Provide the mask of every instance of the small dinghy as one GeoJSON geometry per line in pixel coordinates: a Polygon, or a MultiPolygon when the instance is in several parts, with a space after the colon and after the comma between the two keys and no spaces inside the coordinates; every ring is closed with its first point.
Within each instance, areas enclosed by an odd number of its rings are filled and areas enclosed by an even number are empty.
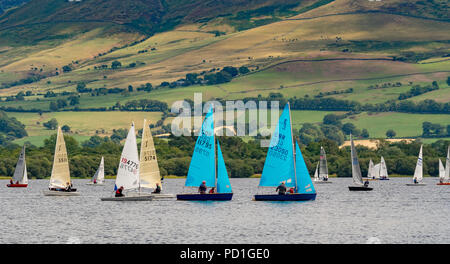
{"type": "Polygon", "coordinates": [[[440,182],[436,184],[439,185],[450,185],[450,147],[448,147],[447,155],[446,160],[446,164],[445,169],[440,159],[439,160],[439,178],[440,182]]]}
{"type": "Polygon", "coordinates": [[[17,162],[13,177],[12,176],[11,182],[6,186],[9,187],[27,187],[28,185],[27,171],[25,157],[25,145],[24,145],[19,156],[18,162],[17,162]]]}
{"type": "Polygon", "coordinates": [[[219,141],[217,141],[217,170],[216,167],[216,152],[214,126],[213,108],[211,107],[206,115],[194,148],[194,152],[192,158],[189,168],[185,184],[186,187],[199,187],[204,180],[206,187],[217,187],[216,192],[212,193],[206,193],[202,194],[198,193],[191,193],[177,194],[177,200],[200,201],[228,201],[232,199],[233,195],[231,186],[222,153],[220,147],[219,141]]]}
{"type": "Polygon", "coordinates": [[[421,145],[419,153],[413,178],[413,183],[411,183],[405,184],[408,186],[425,186],[426,184],[422,182],[423,180],[423,145],[421,145]]]}
{"type": "MultiPolygon", "coordinates": [[[[320,152],[320,156],[318,170],[318,175],[314,177],[314,183],[317,184],[322,184],[331,183],[333,182],[329,181],[328,174],[328,169],[327,164],[326,153],[323,147],[321,146],[320,152]]],[[[317,169],[316,167],[316,171],[317,173],[317,169]]]]}
{"type": "Polygon", "coordinates": [[[351,149],[351,155],[352,169],[352,173],[353,185],[352,185],[348,187],[350,191],[370,191],[374,189],[370,187],[368,187],[369,183],[368,181],[364,182],[363,181],[360,167],[357,155],[357,152],[353,141],[352,136],[350,133],[351,149]]]}
{"type": "Polygon", "coordinates": [[[177,197],[173,194],[162,193],[163,190],[160,173],[156,152],[152,135],[148,123],[145,118],[143,122],[142,138],[140,150],[139,173],[139,192],[141,192],[142,188],[150,190],[153,190],[153,192],[144,192],[141,194],[147,195],[151,194],[154,199],[171,199],[177,197]],[[159,187],[160,192],[156,194],[155,190],[159,187]]]}
{"type": "Polygon", "coordinates": [[[288,188],[293,188],[293,193],[281,194],[258,194],[254,195],[254,201],[304,201],[315,200],[316,196],[316,192],[312,181],[299,147],[296,142],[294,151],[294,142],[293,138],[291,117],[289,103],[287,103],[280,118],[273,135],[272,135],[263,170],[259,184],[259,187],[269,187],[273,188],[279,186],[283,181],[288,188]]]}
{"type": "Polygon", "coordinates": [[[386,163],[383,156],[381,156],[380,167],[379,176],[379,180],[389,180],[389,179],[386,163]]]}
{"type": "Polygon", "coordinates": [[[115,183],[114,188],[114,197],[109,197],[101,198],[101,201],[150,201],[153,199],[151,194],[136,192],[139,188],[140,184],[139,175],[139,162],[134,123],[132,123],[131,127],[128,133],[121,155],[115,183]],[[121,196],[117,195],[119,188],[121,192],[121,196]]]}
{"type": "Polygon", "coordinates": [[[51,176],[48,190],[43,190],[44,195],[49,196],[78,196],[80,195],[75,188],[72,187],[72,182],[71,182],[69,166],[67,152],[64,137],[60,127],[58,127],[57,132],[56,144],[55,149],[54,158],[51,176]]]}
{"type": "Polygon", "coordinates": [[[96,172],[92,178],[87,184],[88,185],[97,185],[101,186],[104,185],[104,157],[102,156],[99,167],[98,168],[96,172]]]}

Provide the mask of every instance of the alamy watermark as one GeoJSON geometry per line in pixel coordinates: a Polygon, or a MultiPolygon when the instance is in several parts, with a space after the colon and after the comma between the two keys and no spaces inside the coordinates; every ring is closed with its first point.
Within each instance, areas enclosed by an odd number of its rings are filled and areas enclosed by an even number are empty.
{"type": "MultiPolygon", "coordinates": [[[[198,137],[203,121],[203,114],[207,113],[212,106],[214,110],[214,133],[218,136],[223,136],[225,131],[225,136],[250,136],[255,137],[259,135],[263,137],[270,136],[275,127],[278,122],[279,114],[279,101],[270,101],[270,109],[268,101],[246,101],[245,104],[242,100],[234,101],[225,101],[225,105],[217,101],[210,101],[203,103],[201,93],[195,93],[194,98],[193,105],[189,102],[185,100],[174,102],[170,109],[172,113],[178,114],[171,123],[171,131],[174,136],[189,136],[193,133],[198,137]],[[271,127],[268,127],[267,122],[270,113],[271,127]]],[[[264,139],[260,141],[262,147],[268,147],[271,141],[264,139]]]]}

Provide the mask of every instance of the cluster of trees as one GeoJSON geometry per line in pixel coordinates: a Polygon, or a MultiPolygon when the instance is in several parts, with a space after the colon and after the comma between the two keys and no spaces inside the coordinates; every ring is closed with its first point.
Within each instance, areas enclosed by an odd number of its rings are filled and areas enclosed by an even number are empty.
{"type": "Polygon", "coordinates": [[[449,123],[446,127],[440,124],[436,123],[427,122],[423,122],[422,124],[423,134],[422,132],[422,137],[428,138],[437,137],[445,137],[450,136],[450,125],[449,123]]]}
{"type": "Polygon", "coordinates": [[[24,137],[28,135],[25,129],[25,125],[24,125],[14,117],[8,117],[6,113],[2,111],[0,111],[0,142],[4,142],[24,137]]]}
{"type": "Polygon", "coordinates": [[[349,89],[342,90],[338,90],[326,92],[321,92],[313,97],[317,98],[321,98],[325,96],[340,94],[351,93],[353,93],[354,89],[352,88],[347,88],[349,89]]]}
{"type": "MultiPolygon", "coordinates": [[[[309,144],[313,142],[317,142],[326,139],[331,140],[336,142],[340,145],[344,143],[346,135],[352,134],[354,137],[367,138],[370,136],[367,129],[359,130],[353,123],[349,123],[342,124],[341,120],[345,118],[348,114],[339,115],[333,114],[329,114],[324,117],[322,123],[318,125],[307,123],[303,124],[302,128],[298,131],[298,135],[301,142],[305,144],[309,144]]],[[[293,132],[296,134],[296,131],[293,132]]]]}
{"type": "Polygon", "coordinates": [[[439,88],[439,86],[437,82],[435,81],[433,81],[432,85],[423,86],[417,85],[413,86],[409,91],[405,93],[401,93],[398,98],[398,100],[403,100],[416,96],[432,91],[440,89],[439,88]]]}
{"type": "MultiPolygon", "coordinates": [[[[127,130],[123,129],[115,132],[114,136],[108,137],[93,136],[87,141],[80,144],[72,137],[65,135],[65,140],[68,153],[71,173],[72,177],[91,177],[97,169],[101,156],[105,156],[105,175],[116,175],[122,147],[119,140],[125,138],[127,130]]],[[[231,177],[247,177],[261,173],[264,165],[267,149],[261,148],[259,140],[244,141],[241,137],[219,137],[227,169],[231,177]]],[[[369,158],[378,163],[381,155],[385,158],[389,174],[408,175],[413,175],[421,142],[408,143],[404,142],[390,143],[381,141],[377,150],[370,149],[361,146],[357,146],[363,176],[367,173],[369,158]]],[[[167,140],[156,138],[154,140],[160,169],[162,176],[169,175],[185,176],[187,173],[196,139],[195,137],[171,137],[167,140]]],[[[328,165],[330,173],[342,177],[351,177],[350,147],[340,148],[336,141],[328,139],[322,139],[317,142],[313,141],[306,145],[301,144],[301,150],[310,173],[312,176],[320,154],[320,146],[324,147],[327,153],[328,165]]],[[[54,135],[44,141],[44,146],[38,147],[27,145],[27,166],[29,177],[41,178],[50,176],[56,135],[54,135]]],[[[427,175],[438,176],[438,158],[445,157],[449,141],[440,140],[432,144],[424,146],[424,173],[427,175]]],[[[20,145],[10,144],[0,148],[0,175],[12,176],[20,149],[20,145]]]]}

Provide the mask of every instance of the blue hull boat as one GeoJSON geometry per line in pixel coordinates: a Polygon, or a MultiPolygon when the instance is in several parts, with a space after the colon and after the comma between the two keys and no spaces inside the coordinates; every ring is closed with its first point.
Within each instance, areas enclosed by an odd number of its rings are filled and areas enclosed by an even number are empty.
{"type": "Polygon", "coordinates": [[[316,193],[309,193],[305,194],[289,194],[283,195],[273,194],[269,194],[255,195],[254,198],[255,201],[304,201],[315,200],[316,196],[316,193]]]}
{"type": "Polygon", "coordinates": [[[216,193],[212,194],[178,194],[177,196],[177,200],[199,201],[227,201],[232,200],[233,193],[216,193]]]}

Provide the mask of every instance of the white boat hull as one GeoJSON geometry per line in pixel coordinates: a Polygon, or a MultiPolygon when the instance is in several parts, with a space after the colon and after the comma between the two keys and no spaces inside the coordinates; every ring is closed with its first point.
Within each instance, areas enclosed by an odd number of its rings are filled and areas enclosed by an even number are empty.
{"type": "Polygon", "coordinates": [[[73,192],[57,191],[47,190],[43,190],[43,194],[46,196],[78,196],[81,194],[78,192],[73,192]]]}
{"type": "Polygon", "coordinates": [[[138,196],[132,196],[114,197],[109,197],[101,198],[101,201],[149,201],[153,200],[153,196],[149,195],[142,195],[138,196]]]}
{"type": "Polygon", "coordinates": [[[161,199],[172,199],[176,198],[176,195],[174,194],[156,194],[152,193],[151,195],[154,197],[152,198],[156,200],[161,199]]]}
{"type": "Polygon", "coordinates": [[[426,184],[424,183],[416,183],[418,184],[412,183],[406,184],[408,186],[426,186],[426,184]]]}

